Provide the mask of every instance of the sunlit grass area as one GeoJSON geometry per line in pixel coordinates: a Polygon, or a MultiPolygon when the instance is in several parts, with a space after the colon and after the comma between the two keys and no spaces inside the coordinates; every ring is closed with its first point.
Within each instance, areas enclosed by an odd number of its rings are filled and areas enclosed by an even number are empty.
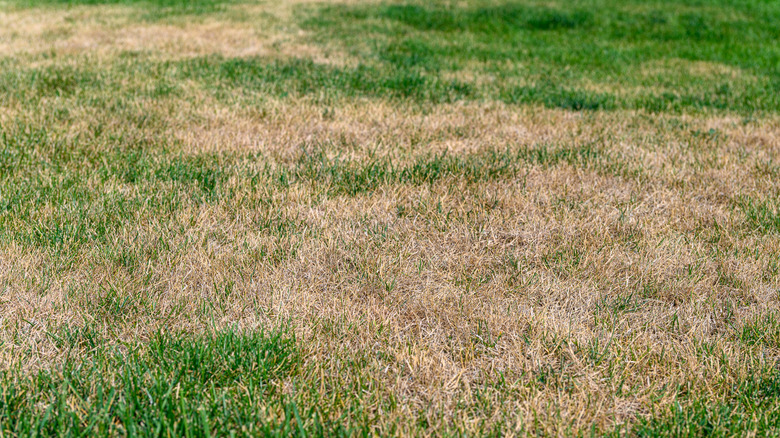
{"type": "Polygon", "coordinates": [[[767,436],[780,428],[780,117],[780,5],[769,1],[384,1],[99,1],[16,0],[0,2],[0,343],[0,431],[3,436],[483,436],[767,436]]]}

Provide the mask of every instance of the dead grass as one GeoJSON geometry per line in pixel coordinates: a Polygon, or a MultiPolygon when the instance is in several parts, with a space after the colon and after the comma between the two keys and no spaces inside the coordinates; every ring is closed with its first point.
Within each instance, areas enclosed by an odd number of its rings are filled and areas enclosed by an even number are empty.
{"type": "Polygon", "coordinates": [[[66,10],[42,8],[0,11],[0,20],[9,25],[0,30],[0,56],[24,57],[89,55],[108,60],[127,52],[140,52],[152,59],[174,60],[209,55],[219,55],[227,57],[276,56],[307,58],[320,63],[343,64],[345,56],[305,42],[305,32],[297,27],[291,17],[294,9],[311,0],[298,0],[281,2],[268,2],[261,5],[234,5],[217,18],[183,19],[172,18],[166,21],[139,23],[137,8],[119,5],[77,6],[66,10]]]}
{"type": "MultiPolygon", "coordinates": [[[[75,358],[57,345],[56,332],[63,326],[92,326],[112,345],[142,344],[159,329],[193,332],[234,324],[247,328],[292,322],[308,361],[322,376],[346,372],[334,362],[357,355],[368,358],[360,372],[381,398],[393,396],[399,405],[381,421],[401,424],[400,434],[416,434],[414,419],[425,417],[434,430],[453,422],[473,431],[504,418],[511,425],[533,425],[536,432],[557,435],[610,429],[695,394],[715,401],[724,398],[730,386],[761,370],[776,366],[778,347],[741,343],[739,329],[757,316],[778,310],[780,282],[776,269],[780,237],[751,231],[736,203],[739,198],[766,199],[780,193],[776,174],[762,170],[778,164],[780,121],[771,117],[748,122],[735,117],[679,116],[627,111],[589,113],[485,103],[418,106],[368,99],[349,99],[327,108],[306,98],[270,100],[262,109],[224,105],[193,88],[185,96],[147,101],[142,108],[162,127],[156,134],[173,140],[173,152],[191,156],[232,153],[250,157],[239,165],[287,167],[313,147],[363,166],[381,157],[399,166],[427,155],[465,156],[487,151],[594,145],[596,153],[608,152],[619,168],[560,163],[527,163],[517,175],[472,184],[453,176],[428,184],[390,183],[358,196],[322,196],[324,181],[248,190],[241,173],[232,174],[224,190],[239,195],[223,201],[184,204],[164,217],[143,209],[104,244],[87,245],[66,255],[11,240],[0,243],[0,364],[29,372],[75,358]],[[114,262],[105,254],[118,249],[136,253],[132,269],[114,262]]],[[[108,56],[123,51],[153,51],[162,58],[216,53],[228,56],[267,54],[316,58],[322,55],[272,25],[273,33],[252,21],[140,25],[124,21],[125,9],[76,8],[63,15],[54,11],[4,11],[0,53],[8,57],[50,51],[108,56]]],[[[62,128],[71,135],[112,117],[83,106],[73,110],[83,122],[62,128]]],[[[34,119],[34,110],[3,107],[3,120],[34,119]]],[[[91,189],[133,192],[134,184],[94,182],[91,189]]],[[[280,21],[291,4],[281,2],[272,13],[280,21]]],[[[52,207],[38,211],[41,222],[58,212],[52,207]]],[[[698,63],[692,69],[733,75],[698,63]]],[[[107,129],[124,129],[118,118],[107,129]]],[[[242,12],[269,13],[264,7],[242,12]]]]}
{"type": "Polygon", "coordinates": [[[63,359],[48,332],[61,325],[96,323],[110,338],[138,342],[161,328],[190,331],[212,324],[249,327],[292,321],[312,361],[327,368],[327,359],[357,351],[375,355],[363,372],[402,402],[394,418],[430,412],[431,421],[456,418],[460,401],[474,402],[474,388],[489,388],[497,372],[512,378],[509,389],[493,393],[496,409],[528,424],[535,416],[547,433],[562,434],[565,427],[583,431],[595,423],[604,429],[675,401],[679,384],[716,398],[728,384],[772,363],[776,350],[757,351],[734,340],[735,329],[751,318],[777,308],[778,277],[760,275],[780,247],[777,236],[745,235],[729,201],[739,194],[750,196],[777,189],[776,182],[751,178],[752,160],[734,158],[741,153],[772,154],[776,147],[773,122],[748,130],[729,120],[687,120],[692,126],[716,126],[729,138],[700,153],[719,157],[713,166],[694,168],[697,155],[686,144],[687,131],[668,133],[657,119],[623,113],[595,116],[497,106],[438,107],[432,113],[407,116],[405,110],[372,103],[338,108],[335,119],[322,119],[314,107],[283,108],[256,122],[217,110],[202,132],[183,129],[179,135],[187,153],[234,149],[261,150],[284,162],[297,154],[301,145],[314,142],[362,161],[372,152],[402,160],[423,152],[465,154],[488,148],[596,141],[643,170],[644,179],[626,179],[568,166],[530,167],[524,177],[472,186],[448,179],[429,187],[391,186],[367,195],[316,202],[309,187],[270,193],[273,202],[267,211],[296,230],[289,236],[256,229],[254,207],[226,204],[185,208],[173,216],[129,225],[115,237],[119,246],[142,248],[165,236],[170,249],[132,274],[103,261],[99,250],[87,248],[65,271],[57,271],[51,256],[30,254],[17,244],[4,245],[2,280],[5,287],[3,334],[6,367],[23,356],[26,368],[45,366],[63,359]],[[116,300],[134,303],[115,315],[94,297],[115,289],[116,300]],[[552,384],[534,386],[539,373],[551,373],[552,384]],[[717,244],[711,243],[714,223],[723,234],[717,244]],[[697,350],[701,342],[713,345],[712,355],[697,350]],[[176,232],[168,223],[190,223],[176,232]],[[551,404],[560,412],[546,419],[551,404]],[[614,310],[621,299],[628,310],[614,310]],[[597,346],[599,359],[587,349],[597,346]]]}

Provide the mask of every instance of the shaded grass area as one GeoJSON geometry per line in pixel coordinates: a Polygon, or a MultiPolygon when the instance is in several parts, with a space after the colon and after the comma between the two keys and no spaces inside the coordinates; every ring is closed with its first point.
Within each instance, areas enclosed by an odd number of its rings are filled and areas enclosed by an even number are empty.
{"type": "Polygon", "coordinates": [[[515,103],[533,103],[576,110],[591,109],[639,108],[653,111],[729,110],[744,113],[778,110],[780,51],[773,42],[779,37],[780,7],[770,2],[713,2],[693,4],[686,2],[619,2],[592,0],[551,6],[547,3],[475,1],[465,6],[446,1],[385,3],[377,5],[336,5],[311,13],[304,26],[318,33],[319,40],[335,43],[350,53],[392,75],[415,74],[452,77],[476,77],[475,86],[480,97],[515,103]]]}

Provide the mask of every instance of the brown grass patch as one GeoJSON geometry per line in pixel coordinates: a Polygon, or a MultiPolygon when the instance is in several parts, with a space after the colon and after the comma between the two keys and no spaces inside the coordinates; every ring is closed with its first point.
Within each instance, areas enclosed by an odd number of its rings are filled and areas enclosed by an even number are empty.
{"type": "MultiPolygon", "coordinates": [[[[780,310],[780,235],[750,225],[739,200],[772,201],[780,192],[780,121],[774,115],[757,120],[721,116],[659,115],[639,111],[579,112],[479,102],[436,105],[346,98],[327,106],[306,98],[269,99],[251,107],[225,103],[192,85],[173,97],[134,99],[126,114],[73,103],[66,123],[20,101],[0,108],[0,121],[44,125],[55,138],[86,150],[84,163],[114,143],[167,157],[232,157],[216,196],[187,196],[192,187],[172,177],[146,180],[94,175],[71,183],[94,197],[97,206],[110,195],[132,196],[151,186],[155,194],[185,193],[167,210],[142,202],[108,237],[71,248],[37,244],[16,236],[53,220],[69,205],[39,199],[29,220],[10,215],[17,227],[0,241],[0,368],[20,365],[26,373],[88,355],[87,346],[67,351],[58,339],[63,328],[91,328],[108,344],[127,348],[143,343],[159,330],[194,332],[233,325],[248,329],[291,323],[309,364],[324,376],[317,383],[352,377],[338,361],[363,358],[359,372],[381,399],[396,399],[398,407],[384,416],[379,427],[399,421],[399,434],[419,432],[413,421],[424,418],[435,428],[456,422],[470,432],[505,417],[510,425],[534,423],[539,433],[558,435],[608,429],[694,395],[717,401],[747,376],[777,365],[777,345],[741,341],[740,330],[753,319],[780,310]],[[251,182],[246,170],[291,168],[312,150],[347,161],[355,170],[383,160],[398,168],[434,157],[468,158],[495,151],[514,158],[517,170],[472,181],[455,171],[430,182],[386,180],[357,193],[330,192],[328,176],[282,184],[258,172],[260,182],[251,182]],[[148,124],[130,124],[134,116],[145,116],[148,124]],[[91,127],[100,125],[105,134],[91,134],[91,127]]],[[[62,54],[86,53],[109,57],[125,51],[148,51],[164,59],[211,54],[299,56],[322,62],[347,62],[302,42],[295,29],[282,26],[296,1],[234,9],[260,20],[139,24],[128,19],[129,8],[3,11],[0,21],[13,23],[0,31],[0,55],[24,57],[52,51],[62,54]]],[[[744,73],[704,63],[678,65],[685,75],[733,77],[744,73]]],[[[42,97],[41,109],[66,102],[67,96],[42,97]]],[[[50,184],[63,184],[49,168],[50,184]]]]}
{"type": "Polygon", "coordinates": [[[28,10],[13,10],[0,12],[0,20],[9,25],[0,30],[0,55],[9,56],[66,55],[89,55],[109,59],[124,52],[141,52],[155,59],[171,60],[210,55],[219,55],[227,57],[280,56],[307,58],[320,63],[341,64],[345,57],[332,50],[326,51],[305,41],[305,33],[294,25],[290,17],[294,8],[307,1],[294,1],[233,6],[225,13],[226,17],[189,19],[173,19],[166,22],[140,24],[135,17],[139,12],[138,8],[118,6],[80,6],[63,9],[40,8],[28,10]]]}

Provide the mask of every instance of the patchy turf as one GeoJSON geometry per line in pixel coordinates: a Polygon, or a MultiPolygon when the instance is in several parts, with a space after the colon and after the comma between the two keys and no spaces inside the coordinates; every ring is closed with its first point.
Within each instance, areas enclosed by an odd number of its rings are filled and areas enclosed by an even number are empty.
{"type": "Polygon", "coordinates": [[[316,2],[16,1],[0,4],[0,101],[0,430],[5,435],[541,435],[721,436],[775,433],[780,320],[780,128],[777,97],[779,8],[773,2],[518,2],[471,0],[467,2],[316,2]]]}

